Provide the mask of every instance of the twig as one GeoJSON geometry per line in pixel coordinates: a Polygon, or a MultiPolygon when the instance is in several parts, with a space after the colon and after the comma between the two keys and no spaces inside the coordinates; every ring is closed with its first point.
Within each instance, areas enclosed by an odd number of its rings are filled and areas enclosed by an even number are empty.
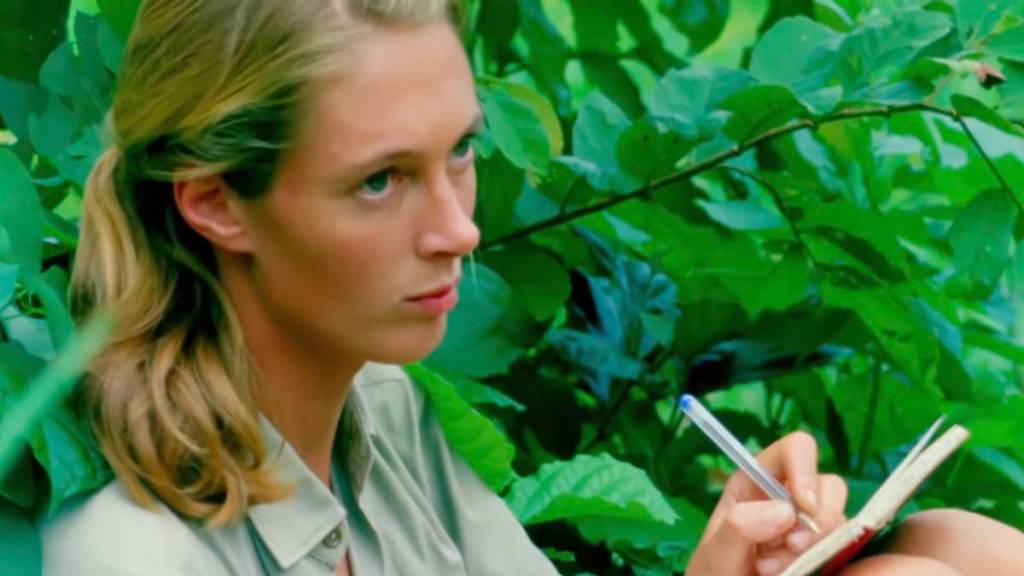
{"type": "Polygon", "coordinates": [[[992,159],[984,149],[980,142],[967,124],[963,116],[957,115],[955,118],[976,149],[983,158],[990,171],[1000,184],[1001,188],[1008,194],[1010,198],[1015,204],[1020,212],[1024,213],[1024,204],[1017,196],[1001,172],[992,159]]]}

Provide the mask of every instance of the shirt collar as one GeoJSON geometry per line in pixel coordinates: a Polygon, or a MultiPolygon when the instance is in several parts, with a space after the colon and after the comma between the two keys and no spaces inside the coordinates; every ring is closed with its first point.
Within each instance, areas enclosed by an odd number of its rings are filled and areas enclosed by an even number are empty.
{"type": "MultiPolygon", "coordinates": [[[[247,514],[255,530],[279,566],[286,570],[311,552],[329,532],[345,520],[347,513],[338,498],[320,481],[266,417],[260,414],[260,430],[268,449],[266,466],[274,468],[277,480],[294,486],[294,491],[286,499],[250,506],[247,514]]],[[[371,439],[375,432],[358,389],[364,370],[357,374],[349,393],[334,441],[332,470],[346,471],[356,496],[361,493],[373,462],[371,439]]]]}

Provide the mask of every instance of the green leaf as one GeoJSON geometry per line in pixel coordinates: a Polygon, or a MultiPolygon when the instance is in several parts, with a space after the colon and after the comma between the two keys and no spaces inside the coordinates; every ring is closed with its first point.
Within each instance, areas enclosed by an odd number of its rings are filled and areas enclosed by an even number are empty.
{"type": "Polygon", "coordinates": [[[75,324],[67,307],[66,296],[68,288],[68,280],[67,275],[61,268],[51,267],[43,274],[37,277],[31,278],[26,282],[26,288],[43,302],[47,322],[50,332],[51,340],[56,348],[62,348],[75,333],[75,324]]]}
{"type": "Polygon", "coordinates": [[[422,387],[437,415],[446,439],[451,446],[490,488],[498,492],[515,476],[511,464],[515,454],[515,448],[497,429],[491,422],[471,407],[459,394],[455,387],[438,374],[419,364],[414,364],[404,367],[411,378],[422,387]]]}
{"type": "Polygon", "coordinates": [[[1021,9],[1019,0],[957,0],[956,5],[957,23],[961,41],[966,45],[972,46],[979,43],[989,35],[997,24],[1008,11],[1021,9]]]}
{"type": "Polygon", "coordinates": [[[646,117],[640,119],[621,134],[618,144],[618,160],[624,172],[646,182],[650,182],[675,172],[677,163],[692,149],[697,142],[685,139],[679,134],[664,127],[655,118],[646,117]]]}
{"type": "Polygon", "coordinates": [[[990,189],[976,195],[958,215],[948,233],[947,238],[952,246],[957,274],[949,280],[949,287],[957,293],[971,299],[986,299],[995,287],[1011,257],[1010,251],[1013,244],[1013,230],[1018,211],[1006,192],[999,189],[990,189]]]}
{"type": "Polygon", "coordinates": [[[68,16],[69,0],[45,0],[34,2],[8,0],[0,4],[0,21],[3,25],[0,29],[0,76],[26,82],[34,82],[37,70],[47,56],[65,37],[65,23],[68,16]]]}
{"type": "Polygon", "coordinates": [[[605,454],[597,455],[579,454],[569,461],[554,462],[543,465],[536,474],[513,482],[506,501],[521,522],[528,525],[557,520],[570,520],[599,517],[628,521],[654,521],[671,524],[677,520],[678,516],[644,471],[605,454]]]}
{"type": "Polygon", "coordinates": [[[999,114],[975,99],[967,96],[957,94],[951,97],[951,102],[956,110],[962,115],[975,118],[1008,133],[1020,135],[1023,131],[999,114]]]}
{"type": "Polygon", "coordinates": [[[52,513],[58,510],[65,501],[77,495],[102,487],[112,478],[112,474],[87,425],[74,416],[70,409],[64,406],[59,406],[48,413],[30,434],[28,439],[34,456],[46,472],[50,483],[48,510],[52,513]]]}
{"type": "MultiPolygon", "coordinates": [[[[52,413],[74,386],[89,361],[101,350],[113,328],[113,318],[109,315],[98,315],[86,324],[80,333],[61,351],[60,355],[28,384],[23,392],[0,417],[0,476],[4,475],[13,465],[26,437],[52,413]]],[[[41,463],[50,462],[48,454],[44,454],[41,463]]],[[[56,470],[48,470],[53,475],[56,470]]]]}
{"type": "Polygon", "coordinates": [[[557,260],[543,251],[531,248],[515,247],[504,250],[487,254],[488,264],[507,281],[512,289],[521,299],[536,320],[545,320],[554,315],[568,300],[571,289],[568,272],[557,260]]]}
{"type": "Polygon", "coordinates": [[[623,351],[617,343],[593,334],[567,329],[553,331],[547,334],[546,338],[551,345],[565,356],[582,365],[588,367],[599,374],[626,379],[635,379],[643,372],[644,364],[638,360],[630,357],[623,351]]]}
{"type": "Polygon", "coordinates": [[[576,525],[583,537],[592,543],[606,542],[612,548],[672,548],[676,556],[684,556],[694,551],[702,536],[708,520],[707,514],[692,504],[684,500],[676,499],[671,504],[680,517],[674,524],[670,525],[660,521],[628,520],[604,517],[582,518],[576,521],[576,525]]]}
{"type": "Polygon", "coordinates": [[[679,31],[685,34],[690,41],[690,53],[698,53],[715,41],[724,29],[729,15],[729,0],[659,0],[658,5],[660,11],[666,15],[679,31]]]}
{"type": "Polygon", "coordinates": [[[0,565],[0,576],[25,576],[42,574],[42,543],[38,532],[28,512],[0,500],[0,532],[3,536],[0,540],[0,558],[4,558],[0,565]]]}
{"type": "Polygon", "coordinates": [[[127,40],[134,25],[135,19],[141,4],[141,0],[98,0],[98,5],[103,16],[112,28],[122,40],[127,40]]]}
{"type": "Polygon", "coordinates": [[[488,128],[498,147],[514,165],[523,168],[544,172],[552,155],[560,152],[562,145],[562,134],[557,118],[548,100],[525,85],[494,79],[481,79],[478,85],[478,93],[484,112],[488,128]]]}
{"type": "Polygon", "coordinates": [[[471,268],[468,264],[464,270],[464,280],[459,284],[460,304],[449,314],[447,332],[441,345],[429,356],[427,363],[442,369],[476,378],[482,378],[507,371],[509,365],[525,353],[525,347],[532,337],[529,331],[530,316],[506,282],[495,272],[481,264],[477,264],[471,268]]]}
{"type": "Polygon", "coordinates": [[[917,318],[912,307],[898,290],[855,290],[839,288],[825,284],[822,293],[826,301],[833,306],[850,310],[857,315],[891,362],[905,372],[912,380],[915,385],[933,387],[940,358],[938,343],[917,318]]]}
{"type": "Polygon", "coordinates": [[[516,217],[516,206],[522,194],[526,180],[526,173],[514,164],[500,151],[488,157],[481,157],[476,161],[479,194],[475,216],[485,240],[489,240],[516,230],[522,225],[516,217]]]}
{"type": "Polygon", "coordinates": [[[618,139],[630,127],[630,121],[622,111],[609,99],[600,92],[594,91],[583,103],[573,131],[573,156],[569,165],[585,176],[592,186],[599,190],[609,190],[619,192],[629,192],[640,187],[643,182],[623,172],[618,162],[618,139]]]}
{"type": "Polygon", "coordinates": [[[785,222],[779,214],[753,201],[733,201],[711,202],[703,200],[695,201],[713,220],[731,229],[745,231],[768,230],[784,226],[785,222]]]}
{"type": "Polygon", "coordinates": [[[849,99],[858,99],[853,90],[867,88],[880,79],[889,80],[893,73],[900,70],[909,63],[927,46],[947,35],[954,25],[945,13],[920,9],[909,9],[898,12],[892,16],[890,21],[879,21],[859,28],[849,34],[842,43],[839,56],[839,74],[849,99]]]}
{"type": "Polygon", "coordinates": [[[829,79],[830,66],[822,65],[822,59],[836,48],[843,37],[830,29],[803,16],[782,19],[765,33],[753,50],[749,69],[752,75],[765,84],[776,84],[788,87],[810,108],[818,114],[830,111],[838,101],[839,89],[831,90],[825,86],[829,79]]]}
{"type": "Polygon", "coordinates": [[[1024,25],[1017,25],[991,37],[986,46],[988,52],[997,56],[1011,60],[1020,61],[1024,61],[1024,25]]]}
{"type": "Polygon", "coordinates": [[[19,266],[15,264],[5,264],[0,261],[0,311],[11,301],[19,274],[19,266]]]}
{"type": "Polygon", "coordinates": [[[729,96],[721,104],[721,109],[733,112],[724,128],[724,133],[737,143],[744,143],[753,138],[796,118],[807,116],[808,110],[787,87],[770,85],[761,85],[751,87],[729,96]]]}
{"type": "Polygon", "coordinates": [[[718,110],[720,103],[729,96],[753,85],[755,80],[745,72],[722,68],[710,68],[693,67],[682,70],[671,71],[660,80],[649,102],[649,114],[666,123],[688,141],[710,139],[724,126],[729,114],[718,110]]]}
{"type": "Polygon", "coordinates": [[[30,175],[10,150],[0,148],[0,228],[6,231],[10,244],[10,253],[0,253],[0,261],[19,264],[23,277],[39,274],[41,262],[42,210],[37,192],[30,175]]]}

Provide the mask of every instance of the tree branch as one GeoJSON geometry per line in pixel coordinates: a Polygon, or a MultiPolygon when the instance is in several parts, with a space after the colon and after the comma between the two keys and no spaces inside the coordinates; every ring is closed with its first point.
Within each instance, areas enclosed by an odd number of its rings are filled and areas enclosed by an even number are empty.
{"type": "Polygon", "coordinates": [[[603,211],[638,197],[649,196],[652,192],[711,170],[751,149],[778,138],[804,130],[817,128],[827,124],[854,119],[874,117],[888,117],[892,115],[919,112],[929,112],[955,119],[960,119],[959,113],[954,110],[924,102],[885,107],[845,109],[814,119],[805,119],[768,130],[730,149],[695,163],[678,172],[653,181],[638,190],[624,194],[546,219],[481,244],[481,249],[489,249],[509,244],[545,230],[557,227],[597,212],[603,211]]]}

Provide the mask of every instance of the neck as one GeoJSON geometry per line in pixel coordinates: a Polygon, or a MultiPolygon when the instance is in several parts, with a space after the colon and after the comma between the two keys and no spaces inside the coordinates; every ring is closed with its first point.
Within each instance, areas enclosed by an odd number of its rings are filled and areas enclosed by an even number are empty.
{"type": "Polygon", "coordinates": [[[334,436],[355,375],[364,363],[341,358],[339,354],[316,348],[273,321],[263,304],[244,282],[230,284],[225,278],[225,284],[240,322],[246,342],[256,365],[256,379],[253,392],[259,409],[317,477],[330,489],[330,465],[334,436]]]}

